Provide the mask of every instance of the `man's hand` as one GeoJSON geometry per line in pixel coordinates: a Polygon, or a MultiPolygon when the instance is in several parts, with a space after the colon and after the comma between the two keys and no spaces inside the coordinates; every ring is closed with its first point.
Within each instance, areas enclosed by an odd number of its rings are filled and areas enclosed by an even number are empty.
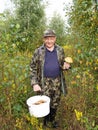
{"type": "Polygon", "coordinates": [[[71,65],[69,63],[65,62],[64,63],[63,67],[64,71],[66,68],[67,70],[71,68],[71,65]]]}
{"type": "Polygon", "coordinates": [[[33,90],[36,91],[34,92],[41,91],[41,87],[37,84],[33,86],[33,90]]]}

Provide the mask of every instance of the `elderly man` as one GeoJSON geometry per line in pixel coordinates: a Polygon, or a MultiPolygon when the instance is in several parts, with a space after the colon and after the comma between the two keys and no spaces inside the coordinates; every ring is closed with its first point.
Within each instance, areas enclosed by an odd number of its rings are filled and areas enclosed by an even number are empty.
{"type": "Polygon", "coordinates": [[[67,92],[66,86],[65,83],[65,79],[63,74],[63,70],[68,69],[70,68],[70,64],[69,64],[63,61],[65,57],[63,48],[56,44],[56,35],[54,31],[52,30],[46,30],[43,35],[43,45],[36,49],[33,55],[30,67],[31,73],[31,84],[33,88],[34,91],[37,92],[42,91],[44,95],[49,96],[51,100],[50,101],[50,111],[49,115],[47,115],[44,119],[44,125],[47,125],[49,121],[50,122],[51,122],[53,127],[57,127],[58,125],[58,124],[55,120],[55,119],[57,108],[59,104],[61,96],[61,92],[62,93],[65,95],[67,92]]]}

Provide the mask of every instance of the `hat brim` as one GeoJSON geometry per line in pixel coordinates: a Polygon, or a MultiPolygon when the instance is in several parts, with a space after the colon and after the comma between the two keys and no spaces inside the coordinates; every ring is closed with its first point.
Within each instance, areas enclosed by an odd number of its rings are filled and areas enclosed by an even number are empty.
{"type": "Polygon", "coordinates": [[[46,37],[57,37],[54,35],[44,35],[44,39],[46,37]]]}

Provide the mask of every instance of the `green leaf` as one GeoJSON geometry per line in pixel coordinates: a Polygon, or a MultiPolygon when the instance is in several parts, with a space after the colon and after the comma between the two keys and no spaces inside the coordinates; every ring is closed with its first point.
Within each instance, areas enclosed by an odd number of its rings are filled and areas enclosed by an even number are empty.
{"type": "Polygon", "coordinates": [[[22,110],[22,106],[18,103],[14,105],[13,108],[14,110],[18,112],[22,110]]]}
{"type": "Polygon", "coordinates": [[[16,24],[16,28],[19,29],[20,27],[20,25],[18,24],[16,24]]]}

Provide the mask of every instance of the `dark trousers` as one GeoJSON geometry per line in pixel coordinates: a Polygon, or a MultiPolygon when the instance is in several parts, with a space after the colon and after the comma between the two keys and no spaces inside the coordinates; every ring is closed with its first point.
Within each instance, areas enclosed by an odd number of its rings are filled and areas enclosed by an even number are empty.
{"type": "Polygon", "coordinates": [[[53,122],[55,119],[56,113],[56,109],[50,108],[50,113],[46,116],[44,118],[44,125],[45,125],[49,122],[53,122]]]}

